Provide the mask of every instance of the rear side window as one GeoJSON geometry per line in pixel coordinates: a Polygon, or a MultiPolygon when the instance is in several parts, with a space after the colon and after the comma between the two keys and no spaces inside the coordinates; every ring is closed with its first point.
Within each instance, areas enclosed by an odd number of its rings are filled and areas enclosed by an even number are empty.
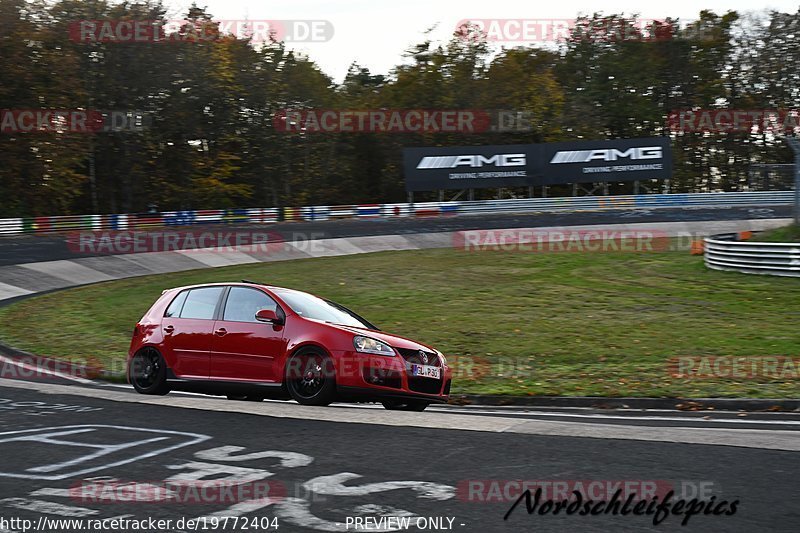
{"type": "Polygon", "coordinates": [[[166,310],[165,317],[178,317],[180,313],[186,299],[189,291],[182,291],[172,302],[166,310]]]}
{"type": "Polygon", "coordinates": [[[232,287],[228,295],[223,316],[223,320],[229,321],[250,322],[258,322],[255,318],[256,312],[262,309],[269,309],[277,312],[277,303],[260,290],[243,287],[232,287]]]}
{"type": "Polygon", "coordinates": [[[180,318],[195,319],[213,319],[215,310],[220,296],[225,287],[206,287],[189,290],[180,314],[180,318]]]}

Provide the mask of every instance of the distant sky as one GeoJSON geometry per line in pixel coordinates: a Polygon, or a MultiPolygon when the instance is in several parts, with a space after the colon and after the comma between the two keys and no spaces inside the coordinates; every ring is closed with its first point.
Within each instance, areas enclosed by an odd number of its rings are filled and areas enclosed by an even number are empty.
{"type": "MultiPolygon", "coordinates": [[[[696,19],[700,9],[708,9],[720,14],[730,10],[745,12],[765,8],[788,12],[798,11],[798,2],[789,0],[769,0],[764,4],[747,0],[674,0],[670,2],[647,2],[628,0],[609,0],[601,2],[582,0],[560,0],[547,2],[542,0],[388,0],[197,0],[197,5],[206,6],[215,19],[284,20],[327,20],[333,24],[335,33],[331,41],[320,43],[296,43],[291,47],[301,51],[317,62],[325,73],[340,82],[353,60],[375,73],[388,73],[391,68],[401,62],[403,51],[424,40],[426,29],[437,26],[431,36],[436,40],[447,41],[459,21],[465,19],[573,19],[579,14],[590,14],[594,12],[636,14],[643,18],[660,19],[671,17],[689,21],[696,19]]],[[[183,15],[191,4],[191,0],[166,0],[173,16],[183,15]]]]}

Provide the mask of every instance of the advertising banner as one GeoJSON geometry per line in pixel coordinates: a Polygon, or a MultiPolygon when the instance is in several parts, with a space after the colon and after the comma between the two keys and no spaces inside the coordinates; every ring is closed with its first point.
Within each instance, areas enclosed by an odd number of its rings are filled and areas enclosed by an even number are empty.
{"type": "Polygon", "coordinates": [[[672,171],[672,157],[670,139],[666,137],[564,142],[543,144],[408,148],[404,150],[404,164],[407,191],[534,186],[578,183],[631,181],[670,178],[672,171]]]}

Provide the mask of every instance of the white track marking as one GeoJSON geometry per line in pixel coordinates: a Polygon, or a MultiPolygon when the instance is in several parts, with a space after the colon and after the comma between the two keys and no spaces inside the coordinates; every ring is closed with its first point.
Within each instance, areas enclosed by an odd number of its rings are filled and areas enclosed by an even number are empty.
{"type": "Polygon", "coordinates": [[[84,517],[99,514],[99,510],[90,509],[82,507],[70,506],[52,502],[22,498],[5,498],[0,501],[0,505],[26,511],[30,511],[42,514],[50,514],[68,517],[84,517]]]}
{"type": "Polygon", "coordinates": [[[361,475],[349,472],[345,472],[333,475],[316,477],[304,483],[303,487],[307,490],[319,494],[342,496],[361,496],[378,492],[382,492],[400,489],[411,489],[419,494],[420,498],[439,500],[445,500],[453,498],[455,494],[455,487],[431,482],[417,481],[394,481],[364,484],[359,486],[344,485],[345,482],[362,477],[361,475]]]}
{"type": "Polygon", "coordinates": [[[48,394],[72,395],[122,403],[138,404],[141,411],[148,411],[147,406],[160,406],[205,411],[246,414],[255,416],[345,423],[354,423],[400,427],[412,427],[445,430],[501,432],[560,437],[583,437],[599,439],[648,441],[663,444],[678,443],[800,451],[800,441],[797,431],[774,429],[731,428],[675,427],[593,423],[591,424],[568,421],[517,418],[434,412],[417,413],[368,409],[335,409],[304,406],[282,402],[269,404],[211,399],[199,401],[195,398],[176,396],[159,397],[138,395],[101,387],[91,388],[0,379],[0,387],[21,389],[48,394]]]}
{"type": "MultiPolygon", "coordinates": [[[[635,416],[606,415],[600,414],[584,414],[541,412],[535,412],[521,413],[513,411],[479,411],[475,410],[470,413],[505,415],[521,415],[533,417],[539,416],[577,418],[590,419],[608,419],[636,421],[673,421],[685,423],[692,421],[700,423],[727,423],[750,424],[775,425],[795,425],[800,426],[800,420],[788,421],[750,420],[743,418],[732,419],[724,418],[720,418],[708,420],[702,418],[686,417],[635,416]]],[[[450,410],[442,409],[435,409],[431,412],[445,413],[450,410]]]]}
{"type": "Polygon", "coordinates": [[[56,377],[73,381],[83,384],[89,384],[93,383],[92,381],[81,377],[67,375],[54,370],[52,370],[45,368],[33,366],[26,363],[9,358],[4,356],[0,356],[0,362],[13,365],[35,373],[45,373],[56,377]]]}
{"type": "MultiPolygon", "coordinates": [[[[298,498],[284,498],[277,503],[274,512],[281,520],[293,525],[320,531],[333,532],[341,532],[354,531],[344,522],[334,522],[316,516],[311,513],[309,501],[298,498]]],[[[385,519],[382,526],[378,524],[359,528],[360,530],[375,533],[384,533],[409,529],[402,527],[400,523],[407,519],[411,523],[411,518],[416,519],[417,515],[408,511],[388,506],[372,504],[360,505],[345,513],[350,516],[378,515],[378,521],[382,516],[389,517],[398,517],[390,522],[385,519]]]]}
{"type": "Polygon", "coordinates": [[[173,482],[178,483],[192,482],[210,478],[217,482],[233,483],[238,484],[256,482],[274,476],[274,473],[263,469],[251,468],[220,464],[191,461],[185,463],[173,465],[169,465],[165,468],[172,470],[190,470],[186,472],[181,472],[168,477],[165,481],[169,483],[173,482]],[[228,474],[223,477],[220,477],[224,474],[228,474]]]}
{"type": "Polygon", "coordinates": [[[19,296],[30,294],[34,292],[30,290],[8,284],[6,283],[0,282],[0,300],[8,299],[19,296]]]}
{"type": "Polygon", "coordinates": [[[0,477],[31,479],[59,480],[118,466],[166,453],[187,446],[199,443],[212,438],[207,435],[166,430],[150,429],[110,425],[91,424],[50,427],[16,431],[0,432],[0,444],[7,442],[18,442],[22,444],[32,442],[94,449],[91,453],[60,463],[44,465],[26,469],[30,473],[10,472],[0,472],[0,477]],[[97,431],[105,429],[125,431],[141,434],[157,434],[157,437],[119,444],[108,444],[102,445],[58,439],[54,437],[97,431]],[[71,470],[57,474],[43,475],[43,473],[61,470],[74,465],[141,445],[168,439],[170,437],[184,437],[184,441],[142,453],[133,452],[132,456],[119,460],[111,460],[111,462],[76,470],[71,470]]]}
{"type": "Polygon", "coordinates": [[[262,498],[260,499],[243,501],[235,504],[226,509],[205,515],[196,519],[200,521],[204,518],[208,520],[215,517],[219,518],[230,517],[238,517],[267,507],[284,499],[278,499],[262,498]]]}
{"type": "MultiPolygon", "coordinates": [[[[607,419],[650,421],[672,421],[685,422],[696,421],[700,423],[724,423],[778,425],[800,425],[800,420],[788,421],[771,421],[742,418],[716,418],[708,420],[698,417],[629,416],[617,415],[564,413],[556,411],[525,410],[521,406],[519,410],[493,409],[488,406],[462,406],[454,407],[432,406],[426,411],[445,414],[451,413],[461,415],[477,414],[486,415],[509,415],[531,417],[535,416],[607,419]]],[[[374,404],[342,404],[333,404],[330,408],[371,410],[384,411],[383,406],[374,404]]],[[[643,412],[652,413],[674,413],[676,410],[658,409],[619,409],[618,411],[639,413],[643,412]]],[[[213,400],[222,397],[198,393],[179,391],[172,391],[170,395],[180,395],[198,397],[213,400]]],[[[738,411],[730,411],[714,410],[712,411],[700,411],[708,416],[724,413],[738,414],[738,411]]],[[[264,403],[280,405],[293,404],[284,400],[265,399],[264,403]]],[[[102,386],[120,388],[133,391],[131,386],[118,384],[104,383],[102,386]]],[[[569,407],[555,408],[550,409],[577,410],[595,410],[590,407],[569,407]]],[[[778,416],[782,413],[764,412],[758,412],[757,415],[778,416]]],[[[539,407],[531,406],[535,409],[543,409],[539,407]]]]}
{"type": "MultiPolygon", "coordinates": [[[[83,444],[82,446],[98,449],[93,453],[62,462],[27,469],[31,472],[52,472],[92,460],[124,449],[156,442],[166,440],[168,437],[157,437],[153,438],[123,444],[106,446],[100,445],[83,444]]],[[[70,445],[75,445],[68,442],[46,439],[31,439],[41,442],[70,445]]]]}
{"type": "Polygon", "coordinates": [[[30,492],[29,495],[32,496],[64,497],[68,498],[74,496],[74,491],[70,489],[58,488],[41,488],[30,492]]]}
{"type": "Polygon", "coordinates": [[[246,449],[243,446],[230,446],[223,446],[201,451],[194,454],[197,458],[207,461],[230,462],[246,461],[267,458],[275,458],[280,459],[280,466],[287,468],[293,468],[307,466],[313,462],[314,458],[308,455],[295,452],[270,450],[261,452],[257,452],[236,456],[230,454],[246,449]]]}

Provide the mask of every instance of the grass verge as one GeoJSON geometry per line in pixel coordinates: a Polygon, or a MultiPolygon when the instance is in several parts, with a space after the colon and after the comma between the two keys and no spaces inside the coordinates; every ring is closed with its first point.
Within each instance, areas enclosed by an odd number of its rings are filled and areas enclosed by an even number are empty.
{"type": "Polygon", "coordinates": [[[791,243],[800,242],[800,226],[792,224],[790,225],[761,232],[754,234],[752,241],[765,242],[778,242],[791,243]]]}

